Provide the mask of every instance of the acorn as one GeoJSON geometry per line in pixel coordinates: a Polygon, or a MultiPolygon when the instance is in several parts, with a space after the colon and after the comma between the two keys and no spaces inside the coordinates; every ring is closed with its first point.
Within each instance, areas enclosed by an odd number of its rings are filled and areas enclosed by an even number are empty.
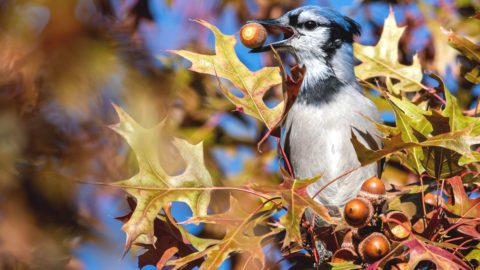
{"type": "Polygon", "coordinates": [[[240,37],[242,44],[249,48],[253,49],[261,47],[265,42],[267,37],[267,32],[265,28],[260,24],[256,23],[248,23],[241,28],[240,33],[240,37]]]}
{"type": "Polygon", "coordinates": [[[384,233],[391,239],[396,241],[400,241],[404,240],[409,237],[412,226],[410,221],[408,217],[403,213],[399,211],[393,211],[386,214],[386,219],[385,217],[386,222],[384,224],[384,233]],[[402,224],[401,225],[393,221],[387,221],[390,219],[396,220],[402,224]]]}
{"type": "Polygon", "coordinates": [[[342,249],[338,249],[334,254],[332,258],[332,262],[335,263],[339,263],[352,262],[356,260],[358,256],[356,252],[353,249],[349,248],[340,248],[342,249]]]}
{"type": "Polygon", "coordinates": [[[386,237],[382,233],[374,232],[361,241],[358,247],[359,253],[362,259],[367,262],[370,263],[374,262],[380,259],[386,255],[390,250],[390,243],[386,237]]]}
{"type": "Polygon", "coordinates": [[[376,177],[372,177],[368,179],[362,184],[362,185],[360,190],[358,194],[358,197],[360,197],[364,198],[368,200],[375,206],[381,206],[386,200],[386,189],[384,184],[383,181],[376,177]]]}
{"type": "Polygon", "coordinates": [[[354,198],[347,202],[344,208],[344,217],[346,222],[351,226],[355,228],[358,228],[366,226],[372,218],[374,213],[373,207],[370,201],[366,199],[362,198],[354,198]]]}

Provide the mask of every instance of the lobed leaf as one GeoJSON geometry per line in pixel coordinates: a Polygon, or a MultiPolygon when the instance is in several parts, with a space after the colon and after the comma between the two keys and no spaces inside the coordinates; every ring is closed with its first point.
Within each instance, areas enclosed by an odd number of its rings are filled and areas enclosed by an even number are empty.
{"type": "Polygon", "coordinates": [[[261,269],[265,264],[265,255],[262,249],[262,240],[271,234],[256,235],[253,230],[252,223],[256,224],[261,217],[257,217],[254,223],[252,217],[258,213],[258,208],[251,211],[246,211],[240,206],[240,202],[232,196],[230,199],[230,206],[229,210],[223,213],[214,215],[204,216],[193,218],[190,222],[199,222],[220,224],[224,226],[226,230],[225,237],[216,244],[205,249],[182,258],[169,262],[175,269],[180,269],[185,265],[200,258],[205,257],[205,261],[200,265],[200,270],[207,270],[218,269],[224,260],[228,258],[231,253],[246,253],[250,256],[251,260],[257,260],[261,265],[261,269]]]}
{"type": "Polygon", "coordinates": [[[430,137],[421,142],[404,142],[402,139],[400,134],[396,135],[391,138],[383,139],[384,147],[379,150],[372,150],[364,146],[357,138],[353,132],[351,140],[357,154],[358,159],[362,166],[368,165],[396,152],[409,149],[413,147],[442,147],[456,152],[464,156],[466,160],[470,161],[475,160],[479,160],[479,154],[471,151],[471,146],[480,143],[480,136],[473,136],[473,128],[469,127],[461,130],[442,134],[430,137]]]}
{"type": "MultiPolygon", "coordinates": [[[[414,105],[408,101],[398,99],[391,95],[389,95],[389,99],[391,102],[392,107],[395,114],[397,128],[400,130],[401,137],[404,142],[411,142],[418,143],[419,141],[415,135],[413,128],[419,132],[426,135],[430,134],[432,129],[431,125],[424,116],[421,109],[414,105]]],[[[419,147],[414,147],[407,150],[407,157],[417,174],[422,174],[425,170],[422,164],[424,157],[422,149],[419,147]]]]}
{"type": "Polygon", "coordinates": [[[354,54],[362,63],[355,67],[355,72],[358,78],[365,80],[376,77],[394,78],[400,81],[393,85],[392,91],[397,95],[401,91],[408,92],[417,91],[425,87],[421,82],[423,76],[418,56],[414,55],[413,60],[413,64],[409,66],[398,63],[398,43],[406,27],[398,27],[392,10],[385,21],[382,34],[376,46],[367,46],[358,44],[354,44],[354,54]]]}
{"type": "Polygon", "coordinates": [[[307,186],[317,181],[321,177],[319,176],[304,180],[294,180],[290,188],[286,189],[280,189],[284,203],[284,205],[288,207],[287,213],[280,218],[280,224],[285,228],[286,234],[283,241],[283,248],[285,248],[293,242],[302,243],[301,233],[300,231],[302,218],[304,213],[307,208],[311,209],[313,213],[323,220],[328,223],[333,223],[333,219],[329,214],[327,208],[313,200],[305,191],[307,186]]]}
{"type": "Polygon", "coordinates": [[[144,128],[119,107],[113,105],[121,121],[111,128],[125,139],[132,149],[138,162],[139,172],[131,178],[113,183],[112,185],[123,189],[135,198],[137,205],[129,220],[121,227],[127,234],[126,246],[127,250],[132,244],[155,244],[154,229],[154,221],[161,209],[174,201],[184,202],[190,206],[194,215],[205,215],[210,201],[210,192],[208,188],[213,186],[211,177],[204,164],[202,143],[194,145],[175,137],[173,144],[187,165],[183,173],[173,176],[167,174],[160,164],[157,151],[160,147],[160,135],[164,124],[163,122],[152,128],[148,129],[144,128]]]}
{"type": "Polygon", "coordinates": [[[193,71],[212,75],[229,80],[234,86],[242,92],[243,97],[237,97],[226,88],[220,85],[220,89],[231,102],[236,105],[238,109],[264,122],[268,129],[273,129],[280,120],[284,105],[281,103],[271,109],[264,103],[263,98],[267,91],[273,87],[282,83],[282,79],[280,75],[280,71],[278,67],[266,67],[254,72],[250,71],[237,57],[234,47],[236,43],[236,38],[232,35],[225,35],[216,27],[203,20],[195,20],[200,24],[208,28],[213,32],[215,39],[215,55],[209,55],[201,54],[183,50],[173,50],[170,52],[180,55],[188,60],[193,64],[189,69],[193,71]]]}
{"type": "Polygon", "coordinates": [[[480,217],[480,198],[470,198],[467,194],[463,185],[462,179],[459,175],[446,180],[450,186],[452,190],[452,195],[453,199],[452,203],[443,203],[442,206],[444,209],[458,217],[467,218],[476,218],[480,217]]]}
{"type": "Polygon", "coordinates": [[[457,100],[450,92],[441,81],[441,87],[444,91],[446,102],[446,106],[442,113],[443,116],[448,117],[449,121],[450,130],[455,131],[463,129],[469,127],[473,127],[472,135],[476,136],[480,135],[480,118],[465,116],[462,111],[458,104],[457,100]]]}
{"type": "Polygon", "coordinates": [[[454,253],[449,252],[443,249],[429,244],[418,239],[414,237],[403,244],[409,248],[409,260],[406,269],[414,269],[417,267],[418,263],[425,260],[434,263],[437,267],[437,269],[470,269],[462,260],[454,255],[454,253]]]}

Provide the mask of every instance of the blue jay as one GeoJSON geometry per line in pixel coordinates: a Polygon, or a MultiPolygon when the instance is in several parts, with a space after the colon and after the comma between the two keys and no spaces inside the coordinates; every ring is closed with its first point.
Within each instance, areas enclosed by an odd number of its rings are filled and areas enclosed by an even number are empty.
{"type": "MultiPolygon", "coordinates": [[[[321,179],[307,187],[307,192],[312,198],[326,183],[360,164],[350,140],[352,130],[364,145],[373,149],[378,149],[380,142],[374,125],[367,117],[376,121],[381,120],[376,106],[362,94],[354,73],[354,60],[352,44],[354,36],[360,34],[360,26],[350,18],[328,8],[313,6],[304,6],[291,11],[276,19],[255,20],[251,21],[262,24],[269,30],[281,30],[284,34],[284,39],[252,50],[251,52],[259,52],[268,51],[272,47],[278,50],[285,50],[294,56],[299,66],[306,69],[300,90],[282,125],[282,135],[281,144],[289,160],[296,179],[305,179],[320,175],[321,179]]],[[[341,178],[326,188],[314,198],[318,202],[333,209],[344,206],[348,200],[354,198],[365,180],[378,174],[377,164],[372,164],[361,168],[341,178]]]]}

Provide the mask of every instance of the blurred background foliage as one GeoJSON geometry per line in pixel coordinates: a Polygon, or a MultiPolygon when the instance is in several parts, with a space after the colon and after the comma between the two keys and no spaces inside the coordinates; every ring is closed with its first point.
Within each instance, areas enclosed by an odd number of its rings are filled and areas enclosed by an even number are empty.
{"type": "MultiPolygon", "coordinates": [[[[212,38],[206,29],[191,22],[190,18],[204,19],[216,25],[225,33],[237,33],[242,24],[250,18],[277,17],[289,10],[304,4],[316,4],[335,8],[359,21],[364,30],[358,42],[371,45],[376,43],[391,4],[399,24],[408,27],[400,42],[400,62],[410,64],[414,53],[418,52],[424,70],[440,73],[450,90],[455,93],[464,109],[476,112],[480,88],[463,78],[473,67],[473,63],[449,46],[441,28],[454,31],[478,43],[480,36],[479,21],[472,18],[480,7],[480,2],[471,0],[391,1],[207,0],[0,0],[0,269],[137,269],[137,259],[130,255],[120,261],[124,240],[121,223],[112,218],[128,212],[125,196],[120,190],[85,184],[80,182],[110,182],[131,176],[137,171],[126,143],[107,126],[118,121],[110,103],[119,104],[143,125],[149,127],[165,118],[170,135],[184,138],[193,143],[204,140],[207,165],[218,185],[280,181],[275,140],[263,145],[262,153],[257,152],[256,145],[266,131],[261,124],[235,110],[220,93],[215,79],[185,70],[188,64],[165,50],[183,48],[205,53],[212,52],[212,38]]],[[[275,63],[269,55],[249,55],[246,48],[238,44],[238,56],[253,70],[275,63]]],[[[411,176],[394,163],[383,177],[393,183],[409,183],[411,176]]],[[[168,148],[158,149],[172,158],[163,161],[172,173],[181,169],[178,154],[168,148]]],[[[386,122],[394,122],[393,114],[378,95],[367,93],[378,105],[386,122]]],[[[180,222],[190,214],[186,205],[173,204],[174,213],[180,222]]],[[[280,89],[265,98],[273,105],[281,98],[280,89]]],[[[235,262],[242,259],[234,257],[222,265],[226,269],[235,268],[235,262]]],[[[214,229],[190,226],[188,230],[214,233],[214,229]]],[[[281,258],[272,250],[267,261],[276,262],[281,258]]],[[[223,199],[212,206],[224,210],[223,199]]],[[[280,268],[286,265],[274,263],[280,268]]]]}

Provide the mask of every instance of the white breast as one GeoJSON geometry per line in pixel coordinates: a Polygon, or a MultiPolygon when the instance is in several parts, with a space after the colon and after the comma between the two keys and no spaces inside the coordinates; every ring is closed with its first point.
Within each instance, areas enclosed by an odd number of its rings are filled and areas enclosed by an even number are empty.
{"type": "MultiPolygon", "coordinates": [[[[322,175],[321,179],[307,188],[308,195],[312,196],[328,182],[359,164],[356,154],[350,140],[352,127],[364,132],[368,132],[376,138],[376,143],[379,144],[374,125],[363,116],[367,116],[375,120],[379,120],[378,111],[373,103],[352,87],[347,86],[336,94],[332,101],[318,105],[294,104],[290,111],[284,124],[283,146],[288,148],[290,162],[297,179],[304,179],[316,176],[322,175]]],[[[342,206],[350,199],[355,197],[363,181],[370,177],[377,175],[377,164],[372,164],[361,168],[337,181],[325,189],[315,198],[318,202],[328,205],[342,206]]],[[[357,137],[368,147],[361,135],[357,137]]]]}

